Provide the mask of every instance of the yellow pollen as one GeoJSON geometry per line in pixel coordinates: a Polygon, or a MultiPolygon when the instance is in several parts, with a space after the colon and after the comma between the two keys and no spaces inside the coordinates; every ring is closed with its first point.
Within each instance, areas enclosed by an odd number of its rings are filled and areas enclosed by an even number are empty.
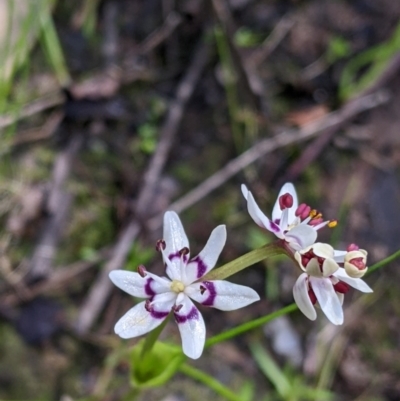
{"type": "Polygon", "coordinates": [[[332,220],[328,223],[328,227],[331,228],[336,227],[338,223],[337,224],[337,220],[332,220]]]}
{"type": "Polygon", "coordinates": [[[317,213],[314,218],[317,219],[322,218],[322,213],[317,213]]]}
{"type": "Polygon", "coordinates": [[[314,217],[318,214],[317,210],[314,209],[310,211],[309,216],[312,218],[316,218],[314,217]]]}
{"type": "Polygon", "coordinates": [[[176,293],[180,293],[184,291],[185,287],[185,286],[182,282],[177,280],[173,280],[170,286],[171,290],[176,293]]]}

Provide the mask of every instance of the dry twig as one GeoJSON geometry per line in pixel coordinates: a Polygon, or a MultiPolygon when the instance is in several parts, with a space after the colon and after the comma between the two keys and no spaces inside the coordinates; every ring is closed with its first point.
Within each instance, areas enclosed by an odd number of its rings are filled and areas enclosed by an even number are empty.
{"type": "Polygon", "coordinates": [[[196,52],[186,74],[178,86],[175,99],[170,106],[167,117],[160,134],[160,139],[155,152],[150,162],[147,170],[144,176],[143,186],[138,199],[135,211],[135,217],[122,233],[114,249],[111,257],[103,269],[90,291],[81,308],[76,324],[76,328],[79,333],[84,333],[88,331],[102,309],[106,300],[110,293],[112,286],[108,276],[109,272],[115,269],[122,267],[133,242],[139,233],[140,229],[139,221],[148,216],[149,208],[156,186],[177,132],[182,118],[184,109],[191,96],[205,66],[208,60],[208,56],[209,48],[207,44],[201,43],[196,52]]]}

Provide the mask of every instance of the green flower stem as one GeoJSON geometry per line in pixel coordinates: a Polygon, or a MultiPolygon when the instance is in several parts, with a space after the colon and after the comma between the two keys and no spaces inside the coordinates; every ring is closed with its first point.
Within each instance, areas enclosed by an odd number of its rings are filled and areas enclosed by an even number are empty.
{"type": "Polygon", "coordinates": [[[249,252],[246,254],[226,264],[219,268],[213,270],[201,279],[201,281],[214,280],[221,280],[226,278],[254,264],[272,256],[274,256],[286,253],[282,247],[276,242],[274,243],[268,244],[249,252]]]}
{"type": "Polygon", "coordinates": [[[261,326],[273,320],[278,317],[285,315],[294,311],[298,309],[297,304],[293,303],[277,311],[271,313],[267,315],[243,324],[208,339],[205,344],[205,347],[209,347],[224,341],[261,326]]]}
{"type": "Polygon", "coordinates": [[[172,314],[169,314],[162,324],[150,332],[146,335],[142,350],[141,351],[141,358],[144,359],[147,354],[151,351],[158,338],[162,331],[165,327],[171,315],[172,314]]]}
{"type": "Polygon", "coordinates": [[[184,374],[204,384],[213,390],[218,394],[224,397],[230,401],[242,401],[242,398],[222,384],[211,376],[187,364],[184,364],[180,366],[179,370],[184,374]]]}
{"type": "Polygon", "coordinates": [[[369,267],[367,273],[365,274],[369,274],[389,263],[394,260],[400,257],[400,250],[399,250],[394,253],[393,254],[369,267]]]}

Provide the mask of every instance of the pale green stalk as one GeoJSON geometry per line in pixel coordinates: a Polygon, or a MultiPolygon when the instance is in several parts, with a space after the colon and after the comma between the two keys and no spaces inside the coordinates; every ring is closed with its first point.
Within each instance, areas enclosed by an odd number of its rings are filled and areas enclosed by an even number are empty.
{"type": "Polygon", "coordinates": [[[202,383],[208,387],[213,390],[218,394],[224,397],[230,401],[243,401],[242,397],[235,393],[211,376],[187,364],[184,364],[180,366],[179,370],[184,374],[202,383]]]}
{"type": "Polygon", "coordinates": [[[393,253],[393,254],[369,267],[367,273],[365,274],[369,274],[389,263],[396,259],[400,257],[400,250],[397,251],[393,253]]]}
{"type": "Polygon", "coordinates": [[[164,319],[163,323],[153,330],[146,335],[142,350],[141,351],[141,358],[143,358],[144,359],[147,354],[150,353],[154,345],[158,339],[162,331],[165,327],[168,321],[171,314],[169,314],[165,320],[164,319]]]}
{"type": "Polygon", "coordinates": [[[285,253],[284,249],[276,243],[271,243],[273,244],[268,244],[249,252],[246,254],[224,265],[219,268],[213,270],[201,279],[201,281],[214,280],[221,280],[226,278],[252,265],[272,256],[280,255],[285,253]]]}
{"type": "Polygon", "coordinates": [[[259,327],[273,320],[278,317],[285,315],[294,311],[298,309],[297,305],[294,303],[276,311],[271,313],[267,315],[243,324],[208,339],[205,344],[206,348],[234,337],[259,327]]]}

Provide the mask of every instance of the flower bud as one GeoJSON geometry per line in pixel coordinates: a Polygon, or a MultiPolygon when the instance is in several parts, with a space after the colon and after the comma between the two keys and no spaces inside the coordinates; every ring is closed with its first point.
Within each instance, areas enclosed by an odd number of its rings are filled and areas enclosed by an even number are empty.
{"type": "Polygon", "coordinates": [[[367,272],[368,268],[366,264],[367,260],[367,251],[360,249],[348,252],[345,256],[344,261],[344,267],[348,275],[353,278],[361,278],[367,272]]]}

